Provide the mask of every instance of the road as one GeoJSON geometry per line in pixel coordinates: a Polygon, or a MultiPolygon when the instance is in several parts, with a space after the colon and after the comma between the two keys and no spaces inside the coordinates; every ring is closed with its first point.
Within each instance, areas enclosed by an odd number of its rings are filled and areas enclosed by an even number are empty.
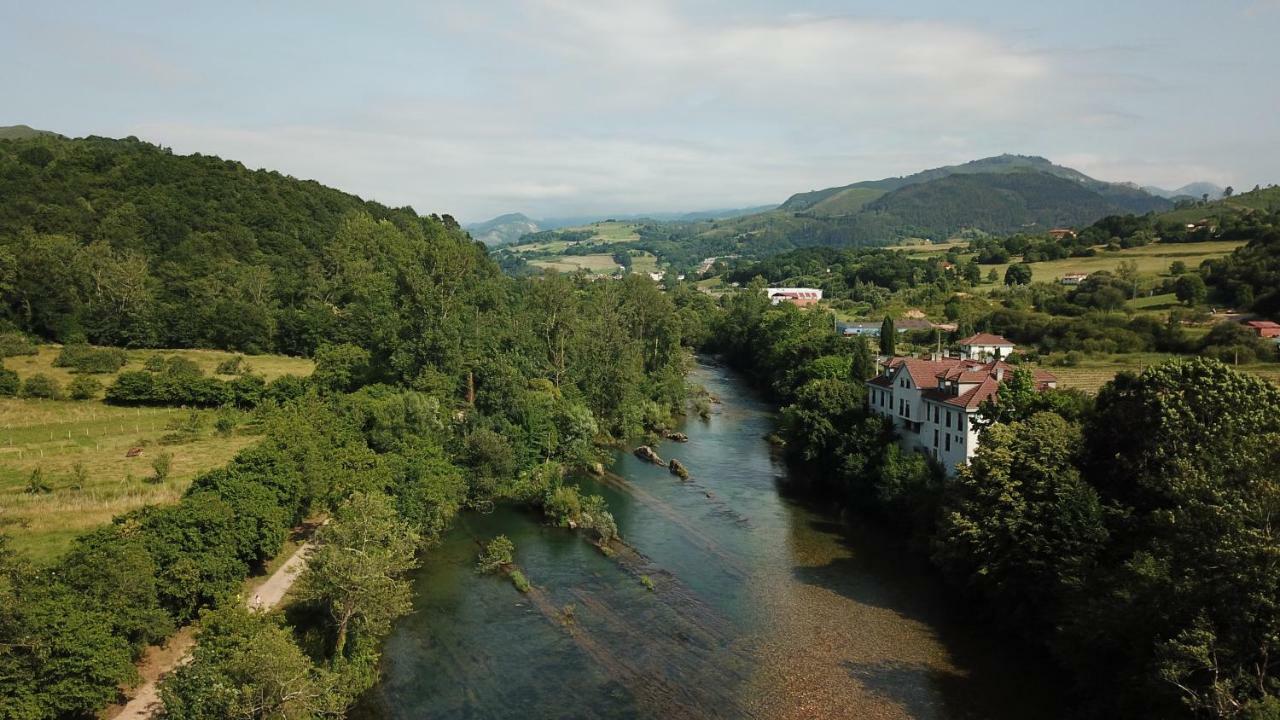
{"type": "MultiPolygon", "coordinates": [[[[160,708],[158,681],[167,674],[190,661],[195,642],[192,629],[188,626],[171,638],[165,646],[149,648],[139,670],[143,682],[133,690],[134,694],[128,702],[107,713],[109,720],[149,720],[160,708]]],[[[246,600],[246,606],[253,610],[265,612],[278,605],[296,580],[305,564],[313,544],[307,542],[302,545],[274,572],[255,590],[253,596],[246,600]]]]}

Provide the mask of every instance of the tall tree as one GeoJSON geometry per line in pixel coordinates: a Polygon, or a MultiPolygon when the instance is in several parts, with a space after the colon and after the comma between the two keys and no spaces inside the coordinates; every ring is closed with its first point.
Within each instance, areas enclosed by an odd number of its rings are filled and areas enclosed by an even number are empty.
{"type": "Polygon", "coordinates": [[[856,382],[862,382],[872,377],[876,372],[875,361],[871,353],[869,344],[864,336],[858,335],[853,338],[852,357],[850,372],[851,378],[856,382]]]}
{"type": "Polygon", "coordinates": [[[401,575],[416,566],[415,556],[419,541],[417,533],[401,520],[390,499],[386,495],[357,493],[339,507],[332,520],[317,533],[317,547],[300,582],[302,598],[319,603],[327,609],[333,622],[335,636],[331,655],[336,662],[345,658],[350,634],[354,628],[376,638],[386,631],[392,620],[410,608],[410,586],[401,575]]]}
{"type": "Polygon", "coordinates": [[[880,355],[893,356],[896,354],[896,344],[897,336],[895,325],[893,319],[889,316],[885,316],[880,329],[879,343],[880,355]]]}

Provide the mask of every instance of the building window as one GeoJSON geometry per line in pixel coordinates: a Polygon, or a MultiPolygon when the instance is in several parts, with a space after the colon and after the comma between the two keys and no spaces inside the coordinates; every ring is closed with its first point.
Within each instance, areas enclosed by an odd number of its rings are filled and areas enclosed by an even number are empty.
{"type": "Polygon", "coordinates": [[[945,450],[950,453],[951,447],[951,435],[947,433],[945,443],[945,450]]]}
{"type": "Polygon", "coordinates": [[[952,412],[948,409],[946,417],[946,426],[949,430],[952,426],[952,412]]]}
{"type": "MultiPolygon", "coordinates": [[[[935,428],[933,438],[933,444],[935,448],[938,446],[939,440],[939,432],[935,428]]],[[[948,444],[948,450],[949,448],[949,442],[948,444]]],[[[949,435],[948,438],[949,441],[949,435]]]]}

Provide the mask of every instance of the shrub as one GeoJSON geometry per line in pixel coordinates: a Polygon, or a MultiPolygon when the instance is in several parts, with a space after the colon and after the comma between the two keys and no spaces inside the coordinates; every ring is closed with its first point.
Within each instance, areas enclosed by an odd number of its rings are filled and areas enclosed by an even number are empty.
{"type": "Polygon", "coordinates": [[[54,379],[44,374],[36,374],[29,376],[21,385],[21,396],[28,398],[61,399],[62,391],[60,384],[54,379]]]}
{"type": "Polygon", "coordinates": [[[0,396],[6,396],[11,397],[18,394],[21,384],[19,377],[16,372],[2,366],[0,366],[0,396]]]}
{"type": "Polygon", "coordinates": [[[154,474],[151,480],[155,483],[160,483],[164,481],[169,477],[172,467],[172,455],[166,452],[161,452],[154,456],[151,462],[151,466],[154,474]]]}
{"type": "Polygon", "coordinates": [[[517,590],[522,593],[528,593],[531,589],[531,584],[521,570],[517,569],[513,569],[510,573],[510,579],[517,590]]]}
{"type": "Polygon", "coordinates": [[[73,379],[67,388],[69,397],[74,400],[88,400],[96,398],[99,392],[101,392],[103,387],[102,383],[91,377],[82,375],[73,379]]]}
{"type": "Polygon", "coordinates": [[[61,350],[53,365],[57,367],[70,367],[73,372],[86,373],[112,373],[117,371],[125,365],[127,361],[125,352],[118,348],[97,348],[84,344],[66,344],[61,350]]]}
{"type": "Polygon", "coordinates": [[[246,371],[247,367],[243,356],[237,355],[221,362],[216,366],[215,373],[221,375],[239,375],[246,371]]]}
{"type": "Polygon", "coordinates": [[[148,357],[144,363],[144,368],[149,371],[154,372],[163,372],[166,366],[166,357],[162,355],[156,354],[148,357]]]}
{"type": "Polygon", "coordinates": [[[32,355],[36,354],[38,350],[36,344],[27,337],[21,333],[15,332],[8,332],[4,333],[0,333],[0,357],[8,357],[20,355],[32,355]]]}
{"type": "Polygon", "coordinates": [[[46,494],[52,492],[52,488],[44,478],[43,472],[41,468],[35,468],[31,473],[24,491],[29,494],[46,494]]]}
{"type": "Polygon", "coordinates": [[[238,423],[238,419],[233,411],[223,409],[217,414],[214,423],[214,428],[218,435],[222,437],[230,437],[238,423]]]}
{"type": "Polygon", "coordinates": [[[88,470],[82,462],[77,462],[73,465],[69,485],[72,490],[82,490],[88,481],[88,470]]]}
{"type": "Polygon", "coordinates": [[[512,541],[504,535],[498,535],[487,543],[477,562],[477,570],[482,573],[490,573],[498,570],[513,563],[515,547],[512,541]]]}

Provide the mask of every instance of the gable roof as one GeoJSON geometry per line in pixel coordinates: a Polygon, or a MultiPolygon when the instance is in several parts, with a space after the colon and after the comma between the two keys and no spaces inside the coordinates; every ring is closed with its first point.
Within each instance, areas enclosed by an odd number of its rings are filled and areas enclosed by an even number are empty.
{"type": "Polygon", "coordinates": [[[987,333],[977,333],[969,337],[959,341],[958,345],[989,345],[1014,346],[1014,343],[998,335],[987,333]]]}

